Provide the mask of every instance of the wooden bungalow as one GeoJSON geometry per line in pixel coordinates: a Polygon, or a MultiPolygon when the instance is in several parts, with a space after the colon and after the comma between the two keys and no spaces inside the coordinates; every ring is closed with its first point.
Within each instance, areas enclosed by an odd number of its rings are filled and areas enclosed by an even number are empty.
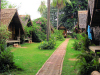
{"type": "Polygon", "coordinates": [[[20,42],[20,36],[24,34],[24,30],[22,24],[20,20],[20,18],[18,14],[17,9],[11,9],[13,8],[9,9],[1,9],[1,23],[2,25],[6,25],[8,30],[11,32],[11,37],[10,37],[8,41],[7,39],[7,43],[13,43],[20,42]]]}
{"type": "MultiPolygon", "coordinates": [[[[32,22],[31,19],[29,15],[20,15],[20,18],[23,26],[28,26],[28,27],[32,26],[32,22]]],[[[26,36],[25,40],[27,41],[28,40],[32,40],[32,36],[32,32],[30,32],[31,35],[28,35],[28,39],[26,36]]]]}
{"type": "Polygon", "coordinates": [[[61,25],[59,27],[58,25],[58,30],[64,30],[63,33],[63,34],[66,39],[67,35],[67,28],[65,26],[61,25]]]}
{"type": "Polygon", "coordinates": [[[88,23],[91,27],[93,30],[93,35],[92,35],[94,40],[97,42],[95,43],[99,42],[98,44],[100,45],[100,0],[88,0],[88,23]]]}

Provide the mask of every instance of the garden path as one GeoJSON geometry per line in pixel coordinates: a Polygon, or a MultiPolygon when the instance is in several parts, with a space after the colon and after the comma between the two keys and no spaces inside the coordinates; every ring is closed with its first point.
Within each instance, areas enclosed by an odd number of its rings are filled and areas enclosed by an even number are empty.
{"type": "Polygon", "coordinates": [[[66,49],[68,42],[70,38],[67,38],[54,52],[44,64],[41,68],[37,73],[36,75],[61,75],[63,63],[65,52],[66,54],[66,49]]]}

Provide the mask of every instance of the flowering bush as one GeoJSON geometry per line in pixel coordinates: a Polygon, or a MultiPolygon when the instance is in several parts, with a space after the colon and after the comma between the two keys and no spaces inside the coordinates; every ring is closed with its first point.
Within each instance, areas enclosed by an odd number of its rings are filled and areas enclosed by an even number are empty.
{"type": "Polygon", "coordinates": [[[45,40],[46,38],[46,28],[47,20],[44,18],[37,18],[39,19],[35,19],[33,22],[33,24],[32,29],[33,27],[32,31],[35,32],[33,34],[34,38],[33,41],[39,42],[45,40]]]}

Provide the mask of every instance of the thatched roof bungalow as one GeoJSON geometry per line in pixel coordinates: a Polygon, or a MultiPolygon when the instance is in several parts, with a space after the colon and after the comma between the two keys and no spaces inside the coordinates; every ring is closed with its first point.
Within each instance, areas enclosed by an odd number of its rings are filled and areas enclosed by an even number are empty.
{"type": "Polygon", "coordinates": [[[7,26],[9,31],[11,32],[11,36],[9,40],[8,39],[7,43],[17,42],[20,42],[20,35],[23,35],[24,34],[24,30],[22,24],[20,20],[20,18],[18,14],[17,9],[11,9],[13,8],[9,9],[1,9],[1,23],[2,25],[6,25],[7,26]],[[19,39],[18,40],[18,38],[19,38],[19,39]]]}
{"type": "Polygon", "coordinates": [[[67,28],[65,26],[61,25],[60,25],[58,26],[58,30],[64,30],[63,33],[64,37],[67,37],[67,28]]]}
{"type": "Polygon", "coordinates": [[[29,26],[27,27],[32,26],[32,22],[30,16],[28,15],[20,15],[20,17],[21,21],[24,26],[29,26]]]}
{"type": "MultiPolygon", "coordinates": [[[[32,26],[32,22],[30,16],[28,15],[20,15],[21,22],[23,26],[28,26],[28,27],[32,26]]],[[[24,38],[27,42],[27,40],[32,40],[32,36],[32,32],[30,32],[31,35],[26,35],[29,37],[27,38],[28,37],[24,38]]]]}

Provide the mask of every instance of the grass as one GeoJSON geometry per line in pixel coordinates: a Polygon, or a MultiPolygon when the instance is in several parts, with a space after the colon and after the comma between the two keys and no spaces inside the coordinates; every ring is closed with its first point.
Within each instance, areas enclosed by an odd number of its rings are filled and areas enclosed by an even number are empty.
{"type": "MultiPolygon", "coordinates": [[[[21,47],[25,47],[23,48],[12,48],[12,50],[11,50],[14,56],[14,60],[15,64],[16,65],[20,68],[23,70],[21,70],[17,71],[19,70],[14,70],[10,71],[10,74],[13,75],[35,75],[42,66],[51,55],[56,49],[63,41],[57,41],[56,44],[55,48],[51,50],[42,50],[38,49],[38,47],[40,43],[31,43],[33,44],[26,43],[21,45],[21,47]]],[[[9,74],[5,74],[9,72],[4,72],[6,73],[0,74],[1,75],[7,75],[9,74]]]]}
{"type": "Polygon", "coordinates": [[[66,54],[64,58],[62,71],[62,75],[77,75],[77,71],[78,67],[79,66],[75,67],[77,59],[76,57],[78,56],[75,56],[81,53],[81,51],[77,51],[73,49],[73,44],[75,39],[70,39],[68,45],[67,44],[66,54]]]}

